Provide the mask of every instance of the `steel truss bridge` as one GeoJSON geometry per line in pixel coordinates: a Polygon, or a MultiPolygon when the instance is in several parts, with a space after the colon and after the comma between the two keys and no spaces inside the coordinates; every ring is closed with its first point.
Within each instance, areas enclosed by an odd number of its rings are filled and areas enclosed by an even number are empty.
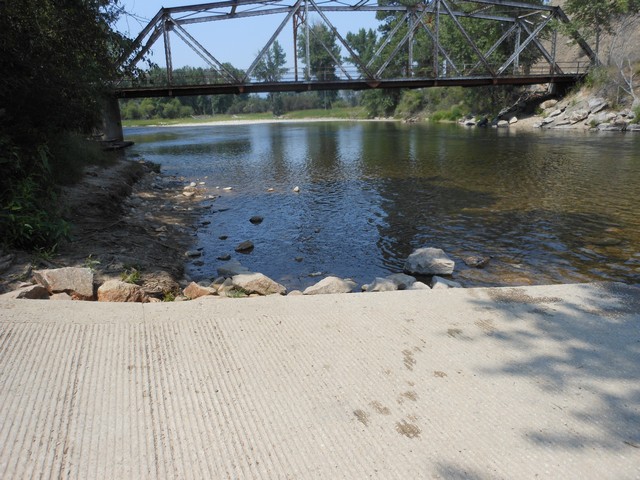
{"type": "Polygon", "coordinates": [[[131,71],[151,50],[155,43],[163,39],[166,76],[162,81],[140,78],[128,80],[125,73],[115,87],[116,96],[124,98],[272,92],[390,88],[416,88],[441,86],[519,85],[553,83],[572,83],[585,74],[590,65],[597,63],[597,55],[578,34],[569,39],[562,38],[558,26],[570,21],[559,7],[505,0],[408,0],[402,3],[370,0],[229,0],[180,7],[162,8],[137,37],[129,54],[122,57],[119,63],[122,72],[131,71]],[[365,60],[346,39],[346,33],[340,33],[329,18],[337,12],[353,14],[354,22],[353,32],[358,29],[356,12],[381,12],[399,19],[380,41],[376,51],[365,60]],[[258,52],[250,66],[241,73],[224,65],[218,58],[230,49],[243,48],[241,19],[271,15],[275,19],[273,34],[258,52]],[[294,66],[275,81],[263,81],[256,77],[256,69],[287,25],[293,29],[294,49],[294,66]],[[337,55],[316,37],[331,57],[336,67],[329,79],[309,69],[309,42],[315,34],[309,20],[313,16],[313,24],[323,23],[333,35],[345,56],[337,55]],[[207,76],[196,84],[191,84],[174,73],[171,43],[173,35],[192,48],[207,65],[207,76]],[[189,25],[221,21],[237,21],[239,37],[217,46],[217,52],[208,49],[188,31],[189,25]],[[473,38],[469,31],[470,21],[489,28],[498,27],[502,35],[489,48],[481,49],[478,38],[473,38]],[[556,60],[556,47],[559,41],[575,43],[585,58],[581,63],[562,64],[556,60]],[[466,59],[461,59],[442,38],[442,28],[445,21],[466,49],[466,59]],[[523,60],[526,54],[535,55],[536,61],[532,64],[523,60]],[[402,74],[390,66],[403,62],[402,74]],[[419,56],[430,60],[419,65],[414,60],[419,56]],[[307,45],[296,45],[300,33],[307,45]],[[498,49],[502,52],[500,62],[496,61],[498,49]],[[298,51],[306,52],[306,57],[299,58],[298,51]],[[428,41],[418,42],[418,36],[428,41]]]}

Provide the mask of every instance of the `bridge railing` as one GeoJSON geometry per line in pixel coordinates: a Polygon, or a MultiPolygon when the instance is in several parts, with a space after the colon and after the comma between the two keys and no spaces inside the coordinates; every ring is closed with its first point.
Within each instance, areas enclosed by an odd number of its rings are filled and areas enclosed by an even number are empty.
{"type": "MultiPolygon", "coordinates": [[[[214,70],[205,70],[198,73],[174,71],[170,82],[165,74],[154,76],[144,76],[133,79],[122,78],[114,85],[117,90],[133,88],[137,89],[188,86],[227,85],[243,85],[277,83],[338,83],[348,81],[359,81],[372,82],[397,78],[405,80],[432,80],[458,78],[489,77],[494,76],[486,71],[474,69],[475,65],[459,65],[457,69],[443,64],[437,73],[433,67],[414,67],[411,72],[404,72],[399,76],[387,75],[380,78],[370,78],[364,75],[355,67],[320,71],[308,78],[304,72],[289,69],[277,79],[266,80],[253,77],[236,81],[232,80],[227,76],[214,70]]],[[[545,64],[540,65],[512,67],[495,77],[523,77],[548,76],[553,74],[551,67],[545,64]]],[[[581,76],[586,74],[591,66],[590,62],[563,62],[555,64],[560,69],[555,71],[557,75],[581,76]]],[[[495,72],[499,69],[501,65],[490,65],[495,72]]]]}

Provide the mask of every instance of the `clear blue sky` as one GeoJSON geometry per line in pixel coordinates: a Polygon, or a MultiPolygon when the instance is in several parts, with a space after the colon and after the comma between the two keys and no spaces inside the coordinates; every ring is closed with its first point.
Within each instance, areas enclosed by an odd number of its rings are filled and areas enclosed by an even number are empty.
{"type": "MultiPolygon", "coordinates": [[[[211,22],[186,26],[187,31],[209,50],[220,62],[229,62],[239,68],[247,68],[286,15],[267,15],[258,17],[211,22]]],[[[118,24],[118,29],[134,39],[161,7],[172,7],[198,4],[199,0],[167,0],[160,2],[149,0],[120,0],[122,4],[129,14],[122,17],[118,24]]],[[[350,31],[355,32],[361,28],[377,28],[378,23],[372,12],[354,14],[336,13],[327,15],[343,37],[350,31]]],[[[205,62],[200,58],[174,34],[171,34],[171,42],[174,68],[187,65],[192,66],[206,66],[205,62]]],[[[293,29],[290,22],[281,33],[278,40],[285,50],[289,67],[293,66],[293,29]]],[[[159,65],[164,66],[164,45],[161,37],[154,46],[152,60],[159,65]]],[[[311,17],[311,21],[321,21],[320,17],[316,15],[311,17]]]]}

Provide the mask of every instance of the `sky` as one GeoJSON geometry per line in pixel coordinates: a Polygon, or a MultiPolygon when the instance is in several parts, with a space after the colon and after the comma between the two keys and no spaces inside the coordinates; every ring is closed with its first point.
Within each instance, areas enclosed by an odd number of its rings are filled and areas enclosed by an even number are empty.
{"type": "MultiPolygon", "coordinates": [[[[193,36],[220,62],[229,62],[238,68],[247,69],[258,53],[267,42],[286,15],[266,15],[257,17],[210,22],[185,26],[186,30],[193,36]]],[[[199,0],[167,0],[160,2],[149,0],[120,0],[127,13],[120,20],[117,25],[118,30],[134,39],[154,15],[163,7],[173,7],[198,4],[199,0]]],[[[327,15],[343,37],[349,32],[355,32],[362,28],[377,28],[378,23],[373,12],[363,13],[336,13],[327,15]]],[[[182,66],[208,66],[205,62],[178,38],[175,34],[171,34],[170,42],[173,55],[173,67],[178,68],[182,66]]],[[[293,29],[291,21],[283,30],[278,38],[286,53],[287,67],[293,67],[293,29]]],[[[152,62],[165,67],[164,52],[164,44],[161,38],[156,41],[152,53],[152,62]]],[[[320,17],[314,14],[310,21],[321,21],[320,17]]]]}

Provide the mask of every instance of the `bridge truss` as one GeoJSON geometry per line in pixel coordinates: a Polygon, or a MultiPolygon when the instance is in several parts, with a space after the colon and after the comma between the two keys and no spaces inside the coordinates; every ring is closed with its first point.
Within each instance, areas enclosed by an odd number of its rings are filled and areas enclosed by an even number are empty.
{"type": "Polygon", "coordinates": [[[368,0],[227,0],[180,7],[162,8],[136,38],[130,53],[120,60],[122,72],[131,71],[150,51],[156,42],[163,40],[166,65],[166,79],[151,84],[143,78],[127,79],[125,73],[115,89],[120,98],[287,91],[388,88],[412,88],[455,85],[469,86],[509,84],[528,84],[573,82],[597,61],[596,54],[579,35],[571,39],[587,58],[580,63],[562,64],[556,60],[556,49],[559,39],[559,25],[570,21],[559,7],[508,0],[407,0],[403,2],[368,0]],[[275,17],[273,34],[261,48],[248,68],[240,73],[222,62],[219,55],[231,48],[242,48],[242,25],[238,24],[239,37],[217,46],[216,51],[206,48],[189,30],[189,26],[209,22],[234,21],[268,15],[275,17]],[[394,18],[374,52],[365,58],[336,27],[329,16],[338,12],[349,14],[372,12],[394,18]],[[288,25],[293,29],[294,49],[294,66],[276,81],[261,81],[256,75],[256,69],[288,25]],[[334,35],[343,55],[337,55],[327,45],[323,45],[335,64],[335,74],[328,79],[310,70],[309,44],[315,32],[310,26],[312,15],[314,24],[321,23],[334,35]],[[173,74],[172,35],[184,42],[207,64],[210,75],[196,84],[190,84],[173,74]],[[503,33],[490,47],[481,48],[481,39],[471,34],[471,21],[503,33]],[[452,30],[464,48],[454,49],[442,38],[444,22],[448,22],[449,41],[452,30]],[[535,63],[522,61],[527,55],[536,57],[535,63]],[[401,73],[391,65],[404,64],[401,73]],[[299,38],[304,39],[306,45],[295,45],[299,38]],[[424,61],[419,66],[415,60],[419,56],[424,61]],[[503,52],[497,63],[497,51],[503,52]]]}

